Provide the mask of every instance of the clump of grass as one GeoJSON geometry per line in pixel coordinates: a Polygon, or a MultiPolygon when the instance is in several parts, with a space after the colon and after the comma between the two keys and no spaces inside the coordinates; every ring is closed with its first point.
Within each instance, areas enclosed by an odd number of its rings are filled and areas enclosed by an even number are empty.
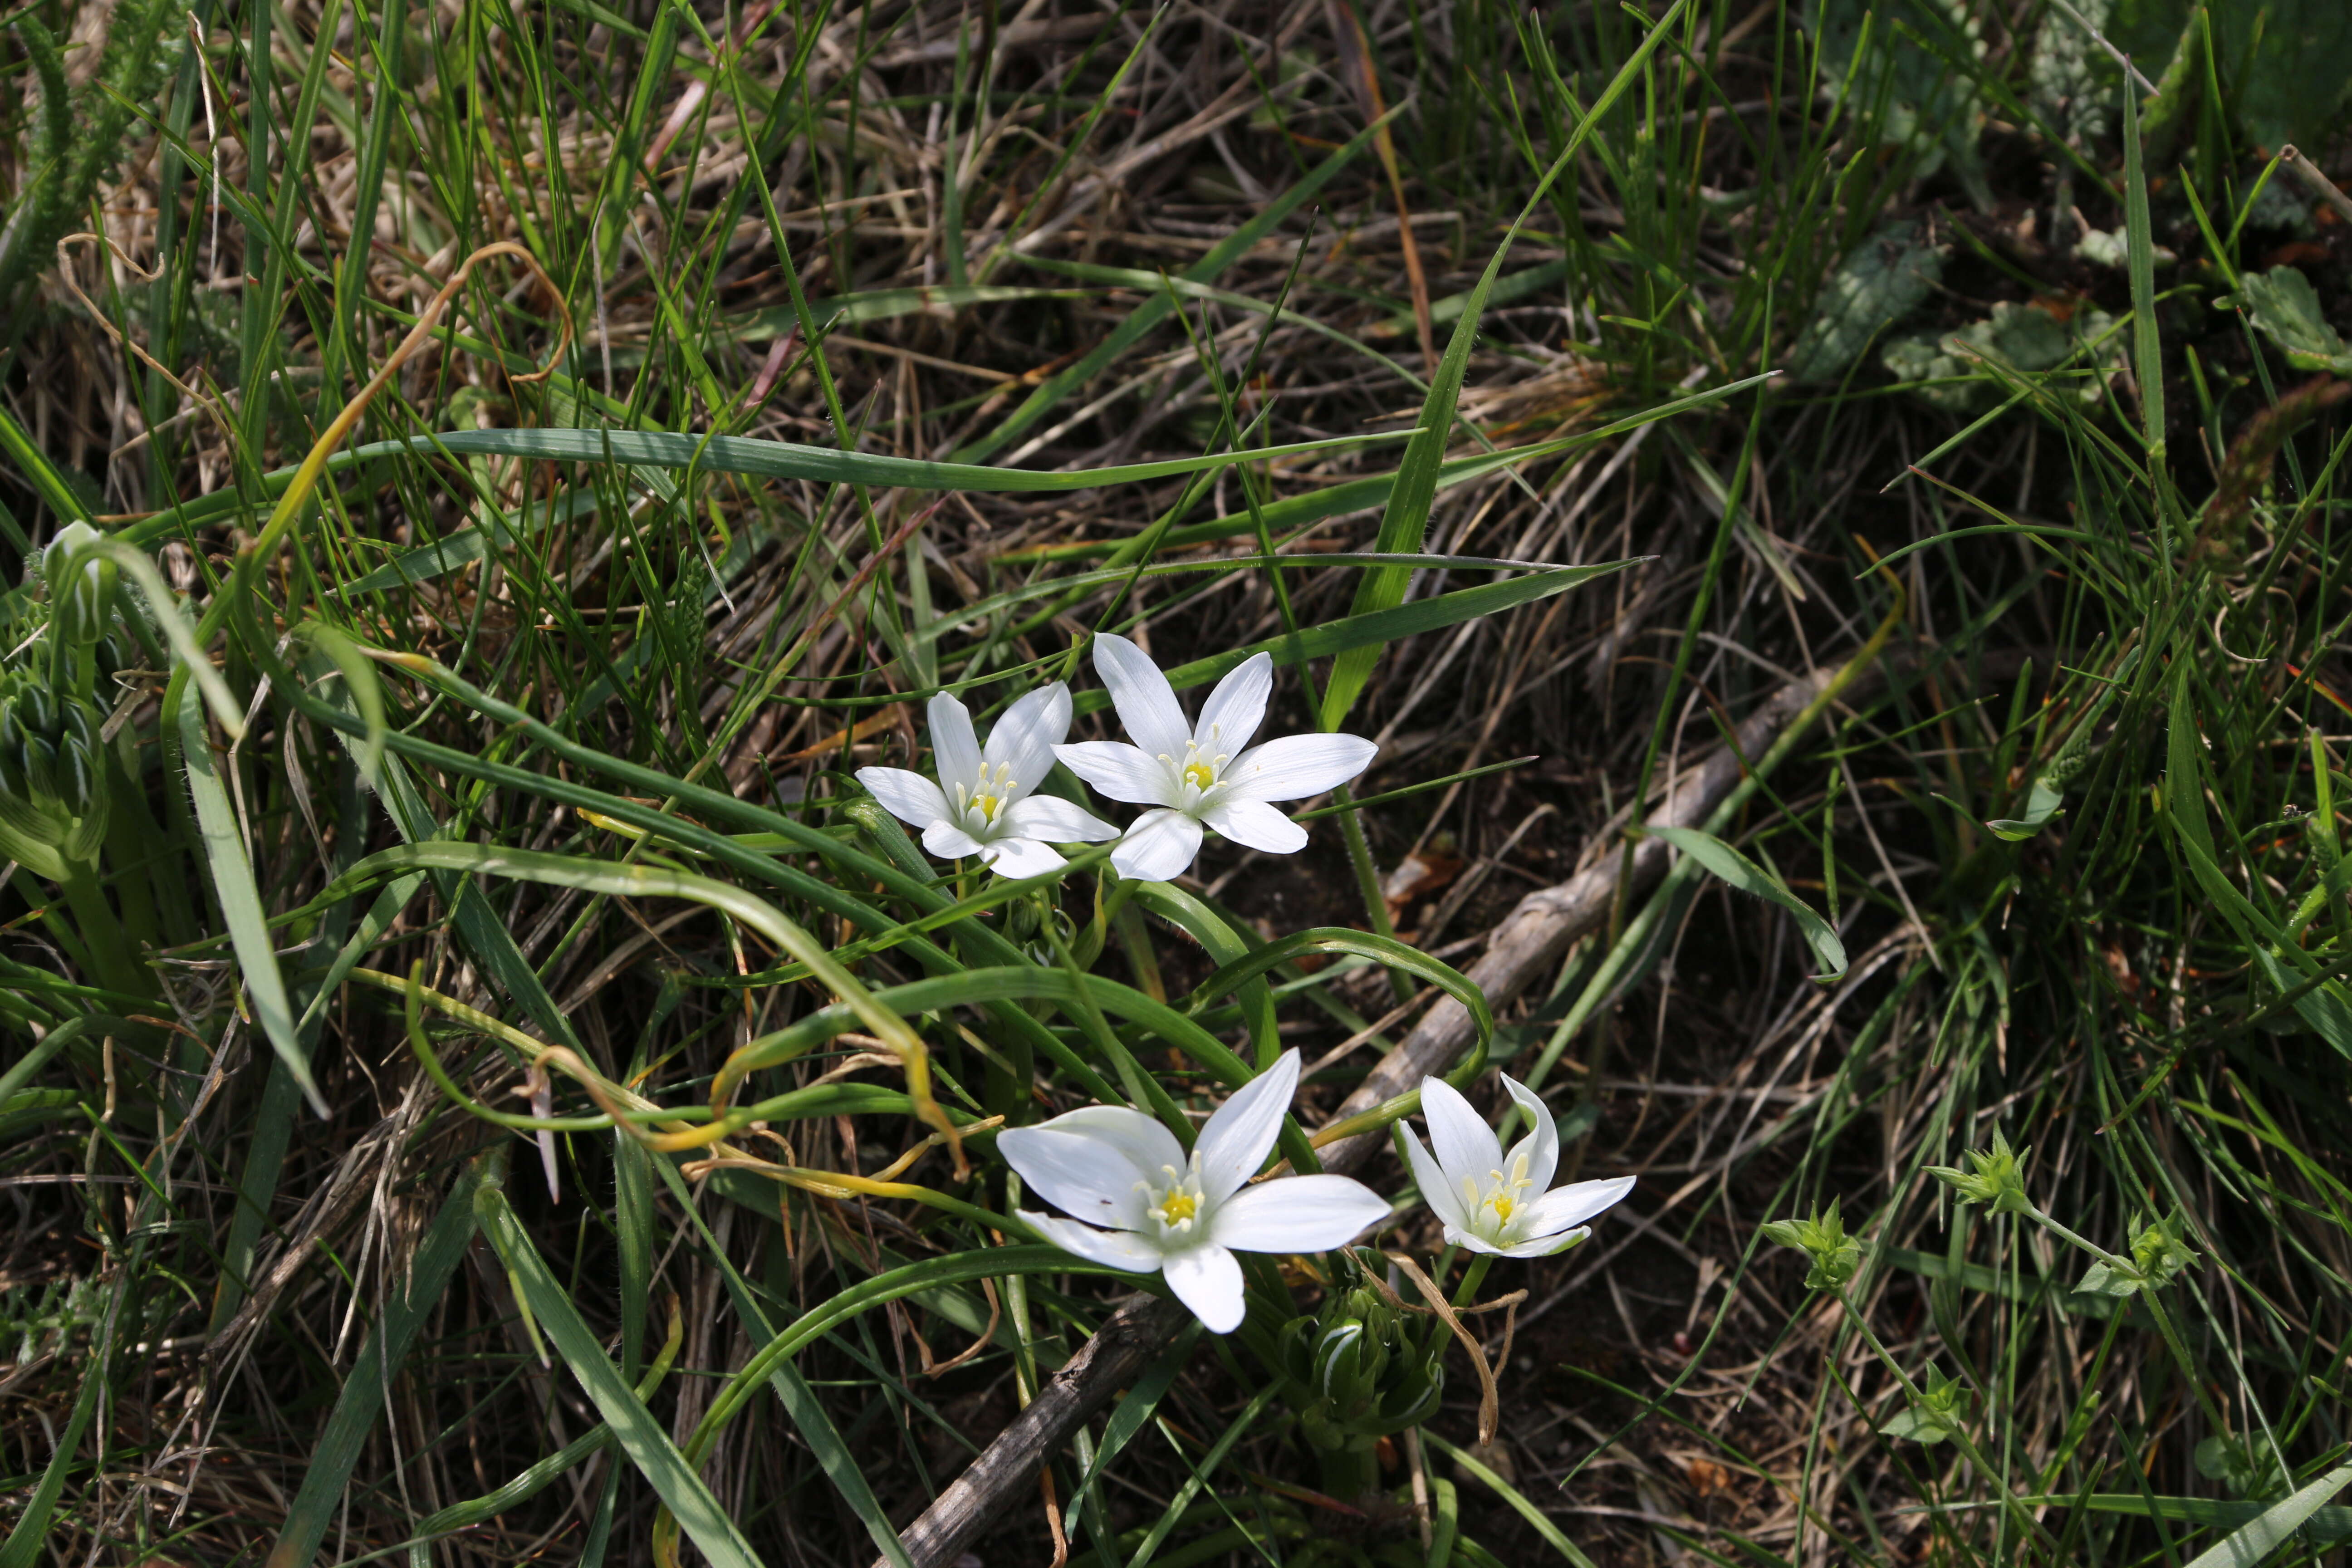
{"type": "MultiPolygon", "coordinates": [[[[1523,895],[1615,867],[1613,911],[1492,1012],[1464,1082],[1498,1113],[1498,1068],[1548,1094],[1575,1172],[1641,1178],[1585,1247],[1525,1268],[1514,1313],[1462,1320],[1503,1367],[1487,1444],[1474,1373],[1360,1259],[1297,1260],[1252,1280],[1315,1334],[1358,1323],[1412,1397],[1297,1403],[1279,1347],[1185,1332],[1000,1512],[979,1552],[1147,1562],[2181,1561],[2208,1549],[2315,1559],[2342,1536],[2344,1317],[2344,761],[2338,395],[2264,318],[2210,308],[2289,264],[2341,315],[2342,227],[2292,237],[2221,73],[2144,103],[2093,47],[2052,110],[2051,16],[1895,7],[1874,47],[1782,4],[1505,14],[1486,4],[1144,13],[341,5],[175,18],[71,9],[12,14],[0,272],[0,528],[18,585],[1,601],[2,1173],[14,1222],[0,1268],[10,1568],[54,1559],[841,1562],[880,1552],[1078,1349],[1129,1287],[1020,1235],[994,1127],[1129,1099],[1185,1124],[1293,1045],[1312,1063],[1287,1155],[1442,997],[1523,895]],[[923,765],[922,702],[950,689],[984,716],[1046,679],[1079,676],[1082,734],[1112,733],[1083,656],[1101,631],[1139,638],[1189,689],[1269,647],[1286,728],[1359,730],[1381,759],[1287,860],[1216,847],[1178,885],[1120,883],[1094,858],[1047,889],[932,862],[854,784],[858,765],[923,765]],[[1738,811],[1653,882],[1633,825],[1740,719],[1843,668],[1838,700],[1753,763],[1738,811]],[[1935,263],[1901,319],[1859,315],[1827,382],[1758,384],[1851,289],[1891,219],[1935,263]],[[1960,148],[1906,132],[1906,65],[1924,50],[1986,128],[1960,148]],[[2027,366],[1975,327],[2023,311],[2103,328],[2027,366]],[[71,523],[152,559],[182,604],[110,577],[71,523]],[[1889,384],[1875,343],[1927,335],[1937,384],[1889,384]]],[[[1438,1229],[1416,1208],[1380,1239],[1434,1263],[1438,1229]]]]}

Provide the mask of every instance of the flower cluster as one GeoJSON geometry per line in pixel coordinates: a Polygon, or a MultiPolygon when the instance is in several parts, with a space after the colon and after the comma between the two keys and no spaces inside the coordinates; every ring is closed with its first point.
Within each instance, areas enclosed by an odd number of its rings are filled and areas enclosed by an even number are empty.
{"type": "Polygon", "coordinates": [[[1141,881],[1168,881],[1191,867],[1206,830],[1268,853],[1294,853],[1307,843],[1307,832],[1272,804],[1307,798],[1348,783],[1368,768],[1378,748],[1353,734],[1294,735],[1250,744],[1265,717],[1273,685],[1272,658],[1260,651],[1228,673],[1211,692],[1197,723],[1188,722],[1167,678],[1142,650],[1124,637],[1104,633],[1094,641],[1094,664],[1132,742],[1064,742],[1074,712],[1068,688],[1058,682],[1025,696],[1007,710],[982,749],[962,702],[942,691],[928,706],[939,781],[898,768],[866,767],[856,777],[887,810],[921,831],[925,848],[941,859],[977,856],[1000,874],[1016,878],[1049,874],[1067,863],[1050,845],[1118,839],[1111,863],[1121,877],[1141,881]],[[1122,832],[1066,800],[1034,794],[1057,758],[1086,783],[1113,800],[1151,807],[1122,832]]]}
{"type": "MultiPolygon", "coordinates": [[[[1066,742],[1075,710],[1068,686],[1056,681],[1013,702],[982,744],[963,702],[941,691],[927,708],[937,780],[901,768],[862,767],[856,778],[886,810],[919,831],[925,849],[938,858],[975,858],[1010,879],[1051,875],[1068,864],[1055,846],[1117,840],[1110,862],[1128,881],[1168,881],[1190,868],[1208,830],[1252,848],[1280,855],[1304,847],[1307,831],[1275,805],[1323,794],[1360,776],[1377,754],[1375,743],[1350,734],[1302,734],[1255,742],[1274,688],[1272,658],[1260,651],[1224,675],[1190,721],[1165,675],[1132,641],[1108,633],[1097,637],[1092,658],[1130,742],[1066,742]],[[1122,832],[1069,800],[1037,793],[1057,760],[1105,797],[1149,808],[1122,832]]],[[[1171,1291],[1217,1333],[1236,1330],[1247,1310],[1239,1251],[1288,1254],[1340,1249],[1391,1216],[1392,1204],[1351,1177],[1317,1173],[1259,1182],[1300,1079],[1296,1049],[1236,1089],[1187,1144],[1160,1121],[1127,1106],[1094,1105],[998,1134],[997,1148],[1027,1187],[1063,1213],[1017,1212],[1037,1237],[1114,1270],[1162,1274],[1171,1291]]],[[[1408,1150],[1423,1198],[1444,1223],[1445,1241],[1477,1253],[1521,1259],[1558,1252],[1589,1235],[1586,1222],[1626,1195],[1632,1177],[1549,1188],[1560,1152],[1553,1119],[1535,1092],[1507,1077],[1503,1082],[1533,1127],[1505,1158],[1497,1138],[1457,1090],[1433,1077],[1420,1090],[1434,1154],[1408,1131],[1408,1150]]]]}
{"type": "MultiPolygon", "coordinates": [[[[1295,1048],[1236,1091],[1202,1126],[1189,1154],[1160,1121],[1128,1107],[1093,1106],[998,1134],[998,1150],[1027,1185],[1073,1219],[1023,1210],[1018,1216],[1045,1239],[1090,1261],[1124,1271],[1163,1274],[1171,1290],[1215,1332],[1231,1332],[1244,1317],[1244,1280],[1235,1251],[1288,1254],[1340,1248],[1390,1216],[1393,1205],[1358,1181],[1336,1174],[1297,1174],[1251,1184],[1274,1147],[1300,1075],[1295,1048]]],[[[1505,1165],[1497,1140],[1458,1092],[1433,1077],[1423,1080],[1421,1100],[1439,1152],[1433,1163],[1414,1139],[1410,1144],[1423,1198],[1444,1223],[1446,1241],[1480,1252],[1523,1258],[1561,1250],[1588,1234],[1582,1224],[1622,1198],[1634,1184],[1632,1177],[1547,1189],[1559,1155],[1551,1115],[1532,1091],[1507,1078],[1506,1084],[1535,1124],[1505,1165]]]]}

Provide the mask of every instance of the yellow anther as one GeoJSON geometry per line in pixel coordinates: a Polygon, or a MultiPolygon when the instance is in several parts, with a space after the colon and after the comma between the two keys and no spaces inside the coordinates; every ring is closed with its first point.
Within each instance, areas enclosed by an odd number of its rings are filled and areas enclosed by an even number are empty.
{"type": "Polygon", "coordinates": [[[983,820],[992,822],[1002,803],[1002,797],[980,793],[973,797],[973,805],[981,813],[983,820]]]}
{"type": "Polygon", "coordinates": [[[1186,782],[1200,789],[1206,790],[1215,783],[1213,771],[1207,763],[1195,762],[1185,768],[1182,775],[1186,782]]]}
{"type": "Polygon", "coordinates": [[[1196,1216],[1198,1206],[1196,1200],[1189,1194],[1180,1192],[1169,1194],[1160,1205],[1160,1217],[1164,1223],[1172,1226],[1192,1220],[1196,1216]]]}

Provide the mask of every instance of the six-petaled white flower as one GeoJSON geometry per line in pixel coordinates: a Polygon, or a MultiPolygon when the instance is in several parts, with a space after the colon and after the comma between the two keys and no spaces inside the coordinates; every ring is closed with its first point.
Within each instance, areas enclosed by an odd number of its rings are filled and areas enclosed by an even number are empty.
{"type": "Polygon", "coordinates": [[[1590,1232],[1583,1223],[1622,1200],[1635,1184],[1632,1177],[1581,1182],[1549,1189],[1559,1152],[1553,1116],[1537,1094],[1506,1074],[1502,1084],[1531,1121],[1532,1129],[1505,1158],[1496,1135],[1459,1092],[1438,1078],[1423,1079],[1420,1098],[1435,1155],[1406,1127],[1407,1149],[1423,1199],[1444,1223],[1445,1241],[1479,1252],[1517,1258],[1539,1257],[1562,1250],[1590,1232]]]}
{"type": "Polygon", "coordinates": [[[1015,700],[995,724],[983,751],[963,703],[944,691],[932,698],[927,710],[939,778],[937,783],[908,770],[882,767],[860,768],[856,777],[892,815],[920,830],[925,849],[942,859],[977,856],[1001,875],[1021,879],[1053,872],[1067,863],[1049,844],[1116,839],[1119,831],[1068,801],[1032,793],[1053,766],[1055,744],[1066,734],[1073,714],[1068,687],[1058,681],[1015,700]]]}
{"type": "Polygon", "coordinates": [[[1086,1258],[1123,1271],[1163,1273],[1170,1288],[1213,1332],[1231,1332],[1244,1318],[1244,1279],[1234,1250],[1276,1253],[1314,1252],[1341,1247],[1389,1215],[1390,1204],[1351,1178],[1328,1174],[1294,1175],[1245,1186],[1272,1148],[1300,1075],[1298,1053],[1294,1049],[1234,1093],[1204,1124],[1189,1158],[1169,1129],[1147,1114],[1124,1107],[1093,1106],[1068,1112],[1035,1127],[1006,1130],[998,1135],[998,1150],[1029,1186],[1076,1221],[1021,1210],[1020,1217],[1051,1243],[1086,1258]]]}
{"type": "Polygon", "coordinates": [[[1349,734],[1295,735],[1249,745],[1265,715],[1272,687],[1272,660],[1261,651],[1223,677],[1204,703],[1198,724],[1188,724],[1170,683],[1148,655],[1127,638],[1103,633],[1093,644],[1096,667],[1134,744],[1096,741],[1056,745],[1055,753],[1078,777],[1114,800],[1153,806],[1129,827],[1113,853],[1112,865],[1122,877],[1136,880],[1168,880],[1186,870],[1198,853],[1204,826],[1244,846],[1272,853],[1293,853],[1307,843],[1307,831],[1269,804],[1309,797],[1343,784],[1366,770],[1378,750],[1372,742],[1349,734]]]}

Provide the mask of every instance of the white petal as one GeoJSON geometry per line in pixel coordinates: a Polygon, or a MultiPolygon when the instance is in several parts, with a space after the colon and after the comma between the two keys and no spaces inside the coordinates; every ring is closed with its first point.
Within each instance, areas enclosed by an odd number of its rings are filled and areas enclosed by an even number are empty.
{"type": "Polygon", "coordinates": [[[984,862],[1000,876],[1016,879],[1050,874],[1066,867],[1068,863],[1057,851],[1035,840],[1019,837],[1003,837],[982,843],[980,853],[984,862]]]}
{"type": "Polygon", "coordinates": [[[1130,640],[1107,632],[1096,637],[1092,658],[1131,740],[1150,756],[1166,755],[1181,761],[1192,732],[1169,681],[1150,658],[1130,640]]]}
{"type": "Polygon", "coordinates": [[[939,786],[929,779],[908,770],[884,767],[866,767],[856,770],[856,779],[890,813],[903,822],[921,828],[949,817],[949,804],[939,786]]]}
{"type": "Polygon", "coordinates": [[[982,761],[992,774],[999,764],[1009,766],[1015,786],[1012,793],[1016,796],[1025,795],[1043,781],[1054,763],[1054,747],[1066,739],[1072,718],[1072,700],[1066,685],[1058,681],[1024,696],[1006,710],[991,731],[982,761]]]}
{"type": "Polygon", "coordinates": [[[969,788],[978,780],[982,753],[968,710],[961,700],[943,690],[931,698],[927,710],[928,726],[939,777],[944,790],[950,793],[959,783],[969,788]]]}
{"type": "Polygon", "coordinates": [[[1513,1234],[1531,1237],[1556,1234],[1579,1226],[1622,1200],[1635,1185],[1635,1177],[1627,1177],[1580,1182],[1549,1191],[1531,1201],[1514,1218],[1518,1222],[1510,1227],[1513,1234]]]}
{"type": "Polygon", "coordinates": [[[1432,1148],[1451,1185],[1457,1188],[1465,1179],[1475,1182],[1483,1192],[1488,1176],[1502,1167],[1499,1141],[1466,1100],[1441,1079],[1431,1077],[1422,1082],[1422,1109],[1430,1131],[1432,1148]]]}
{"type": "Polygon", "coordinates": [[[1264,852],[1282,854],[1293,853],[1306,846],[1308,837],[1307,830],[1267,803],[1234,797],[1222,793],[1215,800],[1205,805],[1201,815],[1205,824],[1230,840],[1264,852]]]}
{"type": "Polygon", "coordinates": [[[1115,1268],[1146,1274],[1159,1270],[1162,1256],[1145,1237],[1129,1232],[1099,1230],[1049,1215],[1024,1210],[1016,1212],[1019,1218],[1052,1244],[1086,1259],[1115,1268]]]}
{"type": "Polygon", "coordinates": [[[1235,1192],[1260,1168],[1276,1142],[1283,1119],[1295,1095],[1300,1071],[1300,1055],[1296,1048],[1283,1053],[1276,1062],[1237,1089],[1203,1124],[1194,1148],[1201,1162],[1203,1194],[1213,1207],[1235,1192]]]}
{"type": "Polygon", "coordinates": [[[1462,1198],[1438,1163],[1408,1125],[1403,1128],[1409,1161],[1423,1203],[1446,1225],[1449,1241],[1454,1232],[1467,1227],[1468,1220],[1463,1208],[1462,1198]]]}
{"type": "Polygon", "coordinates": [[[1379,750],[1371,741],[1348,734],[1310,734],[1276,738],[1244,752],[1220,775],[1237,798],[1263,801],[1289,801],[1322,794],[1360,775],[1370,763],[1379,750]]]}
{"type": "Polygon", "coordinates": [[[1140,881],[1167,881],[1182,873],[1198,855],[1202,831],[1198,820],[1178,810],[1163,809],[1148,812],[1130,826],[1114,851],[1111,863],[1122,878],[1140,881]]]}
{"type": "Polygon", "coordinates": [[[1056,1130],[1048,1126],[1008,1129],[998,1134],[998,1151],[1032,1191],[1072,1216],[1093,1225],[1129,1230],[1146,1229],[1148,1199],[1139,1184],[1156,1173],[1140,1165],[1120,1143],[1082,1131],[1056,1130]]]}
{"type": "Polygon", "coordinates": [[[929,825],[922,835],[922,845],[929,854],[940,858],[960,858],[976,856],[982,853],[983,846],[952,821],[943,816],[929,825]]]}
{"type": "Polygon", "coordinates": [[[1192,737],[1203,752],[1234,757],[1244,749],[1263,721],[1273,685],[1271,655],[1262,651],[1234,668],[1219,682],[1205,703],[1192,737]]]}
{"type": "Polygon", "coordinates": [[[1028,795],[1014,802],[999,818],[1002,827],[1010,834],[1046,843],[1090,842],[1107,841],[1119,837],[1119,829],[1096,817],[1071,802],[1052,795],[1028,795]]]}
{"type": "Polygon", "coordinates": [[[1113,742],[1089,742],[1056,745],[1055,754],[1086,783],[1111,799],[1139,805],[1167,805],[1177,797],[1171,770],[1134,745],[1113,742]]]}
{"type": "Polygon", "coordinates": [[[1481,1237],[1448,1226],[1444,1238],[1447,1244],[1461,1247],[1470,1251],[1504,1258],[1525,1259],[1547,1256],[1567,1248],[1589,1234],[1589,1230],[1580,1229],[1563,1236],[1549,1237],[1507,1246],[1499,1246],[1481,1237]]]}
{"type": "Polygon", "coordinates": [[[1231,1252],[1220,1246],[1206,1244],[1164,1257],[1160,1265],[1172,1292],[1213,1331],[1230,1334],[1244,1320],[1246,1309],[1241,1268],[1231,1252]]]}
{"type": "Polygon", "coordinates": [[[1183,1171],[1188,1156],[1173,1133],[1154,1117],[1125,1106],[1094,1105],[1066,1112],[1040,1125],[1045,1130],[1082,1134],[1106,1140],[1117,1145],[1145,1174],[1163,1181],[1167,1170],[1183,1171]]]}
{"type": "Polygon", "coordinates": [[[1213,1210],[1209,1235],[1214,1244],[1240,1250],[1277,1253],[1316,1252],[1343,1246],[1388,1217],[1390,1204],[1353,1178],[1331,1174],[1306,1174],[1270,1180],[1236,1194],[1213,1210]]]}
{"type": "Polygon", "coordinates": [[[1513,1146],[1502,1168],[1507,1175],[1516,1175],[1516,1164],[1522,1152],[1528,1158],[1528,1178],[1533,1190],[1541,1194],[1549,1189],[1558,1164],[1559,1146],[1555,1118],[1539,1096],[1521,1083],[1506,1074],[1500,1076],[1505,1088],[1529,1123],[1531,1131],[1513,1146]]]}

